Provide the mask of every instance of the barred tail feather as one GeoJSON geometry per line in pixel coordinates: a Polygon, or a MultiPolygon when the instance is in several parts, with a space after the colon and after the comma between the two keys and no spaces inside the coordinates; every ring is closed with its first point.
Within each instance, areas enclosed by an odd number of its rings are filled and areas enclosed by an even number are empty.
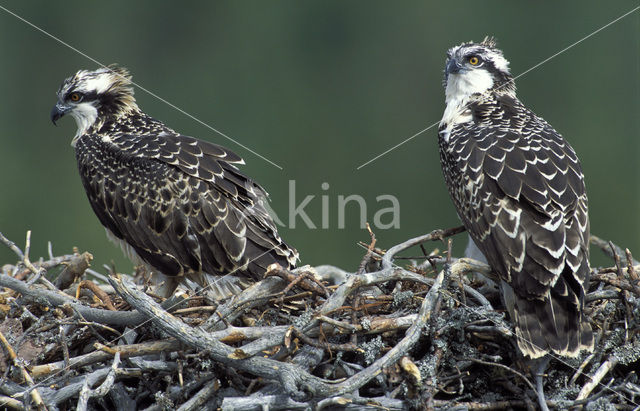
{"type": "Polygon", "coordinates": [[[583,350],[592,351],[594,343],[592,330],[590,324],[583,317],[582,311],[565,296],[559,295],[554,288],[544,299],[527,299],[514,294],[513,291],[505,293],[505,300],[508,306],[507,293],[513,298],[513,305],[510,311],[515,327],[518,347],[527,356],[533,359],[542,357],[550,352],[563,356],[575,357],[583,350]]]}

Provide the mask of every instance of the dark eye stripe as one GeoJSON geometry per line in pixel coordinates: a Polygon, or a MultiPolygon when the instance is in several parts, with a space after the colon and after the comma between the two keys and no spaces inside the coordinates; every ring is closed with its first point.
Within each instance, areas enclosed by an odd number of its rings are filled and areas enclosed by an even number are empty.
{"type": "Polygon", "coordinates": [[[71,100],[71,95],[76,94],[80,95],[80,99],[75,101],[87,101],[96,100],[97,98],[97,93],[94,91],[86,93],[84,93],[77,91],[70,91],[65,95],[64,99],[67,100],[71,100]]]}
{"type": "Polygon", "coordinates": [[[84,96],[84,100],[96,100],[97,98],[97,93],[94,91],[83,94],[85,95],[84,96]]]}

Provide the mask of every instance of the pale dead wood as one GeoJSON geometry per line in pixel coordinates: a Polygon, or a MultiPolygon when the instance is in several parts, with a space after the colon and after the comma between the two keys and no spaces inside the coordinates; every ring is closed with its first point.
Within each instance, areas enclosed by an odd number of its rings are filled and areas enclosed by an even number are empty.
{"type": "Polygon", "coordinates": [[[2,332],[0,332],[0,343],[15,366],[19,368],[21,372],[23,378],[29,386],[29,392],[33,400],[37,407],[46,410],[47,408],[38,390],[34,385],[35,385],[34,381],[30,374],[24,365],[19,359],[14,350],[2,332]]]}
{"type": "MultiPolygon", "coordinates": [[[[76,252],[56,257],[52,254],[35,264],[29,259],[30,235],[24,251],[0,234],[0,241],[14,251],[19,263],[4,266],[0,278],[0,312],[4,315],[0,330],[16,357],[4,365],[4,379],[0,380],[0,404],[5,408],[26,409],[37,391],[45,407],[91,409],[98,406],[116,409],[347,409],[493,409],[532,408],[536,397],[531,374],[518,355],[510,322],[498,296],[473,282],[472,271],[495,277],[487,265],[451,255],[449,243],[443,255],[429,243],[447,241],[462,228],[435,231],[389,247],[386,251],[376,247],[381,241],[370,230],[363,256],[353,273],[332,266],[302,267],[292,271],[273,266],[267,277],[233,298],[215,304],[195,294],[163,301],[144,292],[144,284],[127,275],[111,277],[89,270],[90,254],[76,252]],[[52,283],[67,290],[48,287],[49,277],[61,268],[66,279],[52,283]],[[20,358],[31,350],[38,354],[26,362],[20,358]],[[23,330],[13,331],[10,324],[27,324],[23,330]],[[22,369],[31,376],[32,385],[23,378],[22,369]],[[112,284],[99,284],[101,278],[108,279],[112,284]],[[49,338],[40,346],[39,338],[49,338]]],[[[620,372],[638,365],[640,326],[634,313],[640,312],[639,267],[631,252],[605,242],[602,249],[613,257],[612,267],[594,268],[586,300],[588,314],[599,336],[597,351],[574,360],[554,358],[545,378],[548,407],[562,410],[604,400],[622,409],[631,409],[640,396],[637,374],[620,372]]]]}

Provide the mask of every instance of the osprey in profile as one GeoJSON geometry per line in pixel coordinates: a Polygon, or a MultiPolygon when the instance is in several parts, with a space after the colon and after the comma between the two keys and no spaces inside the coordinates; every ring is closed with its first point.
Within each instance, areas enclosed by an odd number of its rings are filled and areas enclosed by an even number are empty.
{"type": "Polygon", "coordinates": [[[244,163],[240,157],[224,147],[180,134],[140,110],[135,101],[129,72],[122,67],[111,66],[93,71],[81,70],[63,82],[57,94],[57,102],[50,115],[53,123],[68,113],[76,120],[78,130],[72,141],[82,182],[93,210],[112,238],[118,242],[132,259],[143,262],[155,273],[163,274],[164,284],[157,293],[168,297],[185,277],[212,291],[209,295],[217,300],[236,293],[253,280],[261,279],[268,266],[276,262],[285,268],[294,267],[299,253],[282,241],[267,210],[267,193],[254,181],[240,172],[235,165],[244,163]]]}
{"type": "Polygon", "coordinates": [[[487,38],[481,43],[465,43],[448,50],[445,70],[446,108],[438,130],[441,164],[448,189],[458,213],[471,238],[500,278],[503,298],[514,323],[518,346],[523,353],[533,359],[542,357],[551,352],[565,356],[577,356],[581,349],[593,350],[593,333],[584,313],[584,298],[589,279],[589,221],[584,178],[577,155],[569,143],[545,121],[518,101],[508,63],[492,38],[487,38]]]}

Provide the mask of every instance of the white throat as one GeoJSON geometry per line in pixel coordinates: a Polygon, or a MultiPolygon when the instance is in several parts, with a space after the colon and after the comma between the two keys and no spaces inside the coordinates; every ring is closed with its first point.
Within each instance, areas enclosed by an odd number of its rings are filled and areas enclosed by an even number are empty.
{"type": "Polygon", "coordinates": [[[467,122],[472,120],[472,116],[466,108],[466,106],[471,96],[478,93],[482,93],[492,88],[494,84],[492,77],[486,70],[471,69],[462,73],[448,75],[445,93],[445,97],[446,107],[442,118],[439,125],[447,127],[441,132],[445,141],[448,141],[450,131],[455,125],[467,122]]]}
{"type": "Polygon", "coordinates": [[[75,147],[75,144],[78,138],[83,134],[93,125],[96,120],[98,116],[98,112],[96,108],[91,103],[85,102],[77,105],[69,114],[75,119],[77,126],[77,131],[72,141],[71,145],[75,147]]]}

